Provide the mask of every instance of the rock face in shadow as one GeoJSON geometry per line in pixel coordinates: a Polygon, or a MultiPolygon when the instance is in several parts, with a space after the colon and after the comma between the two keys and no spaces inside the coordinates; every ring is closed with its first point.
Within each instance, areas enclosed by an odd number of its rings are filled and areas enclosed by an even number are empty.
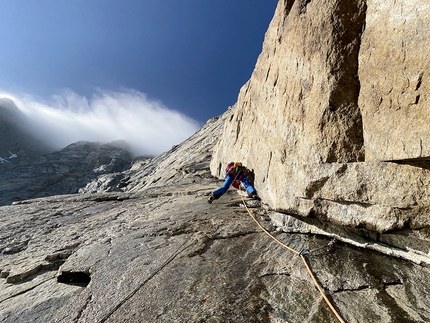
{"type": "Polygon", "coordinates": [[[0,164],[0,205],[6,205],[16,201],[45,196],[76,193],[90,181],[102,174],[117,172],[131,168],[132,158],[131,154],[124,142],[119,141],[107,144],[84,142],[78,142],[70,145],[59,151],[42,155],[34,153],[30,156],[19,152],[12,159],[0,164]]]}
{"type": "Polygon", "coordinates": [[[86,142],[73,143],[59,151],[55,151],[35,136],[30,119],[16,107],[13,101],[0,97],[0,205],[6,205],[16,201],[45,196],[75,193],[90,181],[103,174],[123,171],[131,167],[132,155],[128,146],[124,141],[117,141],[105,144],[86,142]]]}
{"type": "Polygon", "coordinates": [[[345,1],[324,0],[320,1],[280,1],[266,35],[262,50],[251,78],[241,89],[232,117],[227,122],[211,163],[212,174],[221,178],[224,165],[231,160],[239,160],[255,170],[257,191],[272,209],[332,222],[353,228],[362,227],[378,232],[407,229],[419,230],[426,241],[430,238],[427,234],[430,223],[430,209],[429,180],[430,176],[428,86],[424,71],[428,71],[428,32],[430,7],[423,1],[345,1]]]}
{"type": "Polygon", "coordinates": [[[13,101],[5,98],[0,98],[0,164],[8,163],[18,155],[30,158],[49,152],[50,148],[44,143],[34,137],[31,133],[31,126],[27,116],[24,115],[16,106],[13,101]]]}

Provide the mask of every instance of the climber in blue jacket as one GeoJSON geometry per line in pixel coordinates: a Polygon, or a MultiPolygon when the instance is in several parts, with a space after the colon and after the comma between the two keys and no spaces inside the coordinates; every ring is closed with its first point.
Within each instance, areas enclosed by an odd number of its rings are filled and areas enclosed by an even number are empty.
{"type": "Polygon", "coordinates": [[[254,172],[243,166],[241,162],[229,162],[226,167],[226,177],[224,182],[222,186],[211,193],[208,199],[208,203],[212,203],[216,199],[220,198],[228,190],[231,185],[238,190],[243,189],[247,192],[248,196],[254,198],[258,199],[257,192],[253,185],[254,177],[254,172]]]}

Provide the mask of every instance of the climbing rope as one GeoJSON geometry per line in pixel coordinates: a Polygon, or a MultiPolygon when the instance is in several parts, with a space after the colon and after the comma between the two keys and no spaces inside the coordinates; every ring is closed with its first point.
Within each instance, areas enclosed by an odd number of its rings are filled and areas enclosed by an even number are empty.
{"type": "MultiPolygon", "coordinates": [[[[305,255],[309,254],[309,250],[302,249],[298,251],[288,246],[279,240],[275,237],[262,226],[256,219],[246,204],[244,199],[242,195],[242,200],[245,207],[247,211],[250,216],[254,221],[263,231],[265,233],[271,238],[283,247],[294,253],[299,256],[302,260],[309,274],[315,285],[332,311],[341,323],[345,323],[345,322],[329,300],[322,288],[317,281],[310,268],[306,260],[305,255]]],[[[333,239],[329,244],[330,247],[334,244],[333,239]]],[[[316,250],[321,248],[317,248],[316,250]]]]}
{"type": "Polygon", "coordinates": [[[178,256],[181,253],[187,249],[197,243],[195,241],[186,246],[184,245],[191,239],[190,235],[177,249],[166,261],[162,264],[147,278],[125,298],[120,302],[102,318],[99,322],[99,323],[103,323],[116,311],[127,301],[131,298],[150,280],[159,272],[178,256]]]}

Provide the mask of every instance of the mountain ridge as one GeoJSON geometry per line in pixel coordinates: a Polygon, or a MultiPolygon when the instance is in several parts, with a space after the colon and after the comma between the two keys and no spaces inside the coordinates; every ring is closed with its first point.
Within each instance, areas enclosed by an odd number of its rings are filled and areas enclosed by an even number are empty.
{"type": "Polygon", "coordinates": [[[31,132],[31,122],[16,106],[12,100],[4,98],[0,98],[0,156],[2,159],[7,161],[8,157],[12,154],[35,156],[46,153],[53,150],[49,146],[42,141],[34,137],[31,132]]]}

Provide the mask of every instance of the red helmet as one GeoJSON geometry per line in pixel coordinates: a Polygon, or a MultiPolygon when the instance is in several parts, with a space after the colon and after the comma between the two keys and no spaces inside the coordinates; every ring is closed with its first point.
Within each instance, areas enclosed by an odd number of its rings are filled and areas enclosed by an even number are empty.
{"type": "Polygon", "coordinates": [[[227,174],[234,166],[234,162],[229,162],[227,165],[225,170],[227,174]]]}

